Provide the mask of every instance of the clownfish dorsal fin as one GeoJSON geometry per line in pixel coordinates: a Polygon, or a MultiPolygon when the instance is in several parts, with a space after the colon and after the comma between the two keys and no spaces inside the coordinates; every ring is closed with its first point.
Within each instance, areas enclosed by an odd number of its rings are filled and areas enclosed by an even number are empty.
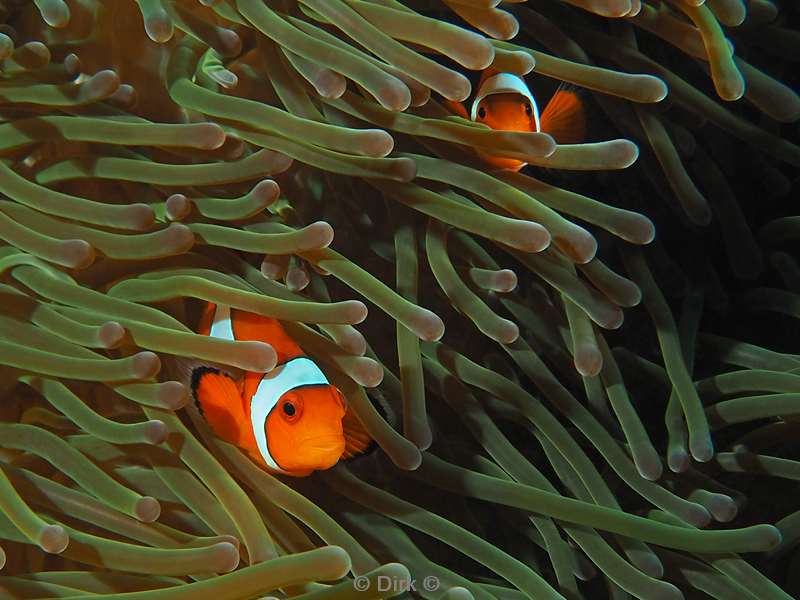
{"type": "Polygon", "coordinates": [[[216,311],[216,304],[210,302],[206,302],[203,308],[203,311],[196,331],[201,335],[209,336],[216,311]]]}
{"type": "Polygon", "coordinates": [[[249,417],[245,411],[241,393],[241,388],[231,376],[217,369],[209,367],[199,367],[193,371],[191,385],[193,393],[201,413],[216,435],[225,440],[240,445],[242,432],[249,430],[249,417]]]}
{"type": "Polygon", "coordinates": [[[558,144],[576,144],[584,142],[586,137],[586,118],[583,100],[575,88],[562,85],[551,98],[540,117],[541,131],[551,135],[558,144]]]}
{"type": "Polygon", "coordinates": [[[205,308],[198,327],[198,333],[222,339],[242,341],[260,341],[270,344],[275,350],[278,356],[278,364],[304,354],[302,350],[287,333],[279,321],[273,318],[219,304],[208,302],[205,308]]]}
{"type": "Polygon", "coordinates": [[[304,352],[288,333],[277,319],[241,310],[232,309],[233,318],[232,327],[236,340],[260,341],[268,343],[273,347],[277,354],[279,364],[300,356],[304,356],[304,352]]]}

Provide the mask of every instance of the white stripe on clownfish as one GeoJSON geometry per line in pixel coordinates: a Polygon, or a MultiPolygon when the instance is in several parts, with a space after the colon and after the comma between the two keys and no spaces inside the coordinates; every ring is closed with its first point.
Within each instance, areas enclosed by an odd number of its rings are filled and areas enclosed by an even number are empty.
{"type": "Polygon", "coordinates": [[[231,318],[231,310],[229,306],[225,305],[217,304],[212,322],[211,328],[209,334],[210,337],[218,338],[230,341],[235,341],[231,318]]]}
{"type": "Polygon", "coordinates": [[[529,87],[521,77],[515,74],[502,72],[492,75],[483,80],[478,89],[472,105],[470,116],[471,120],[476,121],[478,118],[478,110],[480,102],[487,96],[504,93],[513,93],[521,95],[529,101],[533,112],[536,133],[541,131],[540,115],[537,103],[529,87]]]}
{"type": "Polygon", "coordinates": [[[258,447],[265,461],[270,468],[281,470],[270,453],[265,426],[267,418],[284,394],[292,390],[302,387],[316,385],[329,385],[329,381],[316,364],[310,359],[306,357],[296,357],[270,371],[264,375],[251,401],[250,407],[252,424],[258,447]]]}

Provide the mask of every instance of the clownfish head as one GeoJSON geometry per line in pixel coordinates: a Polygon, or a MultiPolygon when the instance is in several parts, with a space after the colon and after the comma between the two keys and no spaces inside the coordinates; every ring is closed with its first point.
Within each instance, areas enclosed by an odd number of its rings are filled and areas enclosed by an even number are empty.
{"type": "MultiPolygon", "coordinates": [[[[486,72],[481,79],[472,107],[470,117],[473,121],[484,124],[496,130],[531,132],[541,132],[539,111],[535,98],[522,78],[512,73],[486,72]]],[[[496,168],[518,170],[527,163],[515,159],[500,157],[478,151],[481,158],[496,168]]]]}
{"type": "Polygon", "coordinates": [[[244,396],[246,403],[249,397],[250,419],[259,457],[271,470],[297,476],[304,476],[313,471],[328,469],[337,463],[344,451],[346,442],[342,422],[347,408],[345,399],[336,387],[330,384],[318,366],[307,356],[297,356],[265,374],[249,374],[244,384],[244,396]]]}
{"type": "Polygon", "coordinates": [[[338,389],[331,385],[315,385],[296,388],[283,394],[276,405],[269,413],[263,426],[269,455],[279,469],[291,474],[299,475],[330,468],[338,462],[345,449],[345,439],[342,424],[347,404],[338,389]]]}

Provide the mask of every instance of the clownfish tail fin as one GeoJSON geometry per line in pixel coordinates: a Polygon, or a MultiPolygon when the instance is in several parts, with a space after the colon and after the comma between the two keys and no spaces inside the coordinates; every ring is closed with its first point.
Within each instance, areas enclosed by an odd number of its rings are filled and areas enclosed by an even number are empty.
{"type": "Polygon", "coordinates": [[[586,138],[587,123],[584,102],[578,89],[572,86],[562,84],[557,90],[546,106],[540,118],[540,128],[542,132],[549,134],[555,139],[558,144],[576,144],[584,142],[586,138]]]}
{"type": "Polygon", "coordinates": [[[218,436],[227,441],[237,442],[241,424],[237,422],[237,418],[243,413],[241,391],[235,381],[227,374],[222,372],[218,369],[204,366],[194,369],[191,378],[191,389],[200,413],[218,436]]]}

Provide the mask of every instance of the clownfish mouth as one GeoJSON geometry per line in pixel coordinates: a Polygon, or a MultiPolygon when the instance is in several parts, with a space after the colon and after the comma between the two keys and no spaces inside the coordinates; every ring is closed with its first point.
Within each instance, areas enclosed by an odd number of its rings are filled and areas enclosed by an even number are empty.
{"type": "Polygon", "coordinates": [[[320,453],[318,454],[328,453],[335,454],[338,449],[339,454],[344,451],[345,441],[342,435],[332,435],[330,436],[323,436],[311,438],[304,440],[298,444],[297,451],[299,454],[312,453],[320,453]]]}
{"type": "Polygon", "coordinates": [[[316,470],[324,470],[332,467],[338,462],[345,450],[345,440],[343,436],[329,435],[331,436],[321,436],[305,439],[298,444],[295,453],[295,459],[297,463],[305,468],[316,470]]]}

